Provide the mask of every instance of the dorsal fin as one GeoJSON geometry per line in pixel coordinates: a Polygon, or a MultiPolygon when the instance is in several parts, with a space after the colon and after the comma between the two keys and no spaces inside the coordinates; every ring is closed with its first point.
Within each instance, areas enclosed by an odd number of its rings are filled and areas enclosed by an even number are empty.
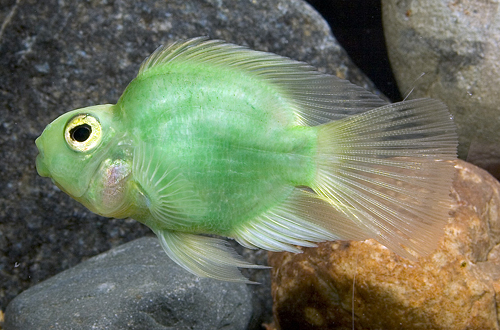
{"type": "Polygon", "coordinates": [[[297,124],[313,126],[342,118],[387,104],[384,100],[360,87],[334,76],[323,74],[308,64],[270,53],[253,50],[219,40],[208,40],[205,36],[191,39],[178,41],[168,46],[161,46],[144,61],[139,70],[139,76],[152,69],[161,66],[188,62],[199,63],[242,71],[267,82],[277,88],[279,93],[289,102],[291,108],[297,115],[297,124]]]}

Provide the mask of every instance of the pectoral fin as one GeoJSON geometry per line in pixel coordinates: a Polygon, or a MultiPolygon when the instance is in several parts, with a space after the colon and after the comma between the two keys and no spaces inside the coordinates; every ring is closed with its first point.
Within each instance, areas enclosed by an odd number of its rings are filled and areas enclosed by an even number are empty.
{"type": "Polygon", "coordinates": [[[180,168],[164,157],[165,153],[160,152],[150,145],[143,143],[139,143],[134,152],[133,165],[133,174],[136,181],[138,183],[147,199],[147,205],[154,219],[162,224],[162,227],[178,230],[186,229],[196,225],[196,220],[205,210],[205,205],[196,192],[192,184],[184,176],[180,168]]]}

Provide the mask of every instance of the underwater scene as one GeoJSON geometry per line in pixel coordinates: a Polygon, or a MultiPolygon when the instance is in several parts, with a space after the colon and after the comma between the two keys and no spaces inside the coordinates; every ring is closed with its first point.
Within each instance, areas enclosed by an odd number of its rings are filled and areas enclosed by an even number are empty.
{"type": "Polygon", "coordinates": [[[500,283],[500,167],[498,94],[500,29],[498,7],[490,2],[410,0],[354,1],[280,0],[272,1],[186,0],[151,1],[109,0],[80,2],[11,0],[0,6],[0,156],[0,329],[500,329],[498,302],[500,283]]]}

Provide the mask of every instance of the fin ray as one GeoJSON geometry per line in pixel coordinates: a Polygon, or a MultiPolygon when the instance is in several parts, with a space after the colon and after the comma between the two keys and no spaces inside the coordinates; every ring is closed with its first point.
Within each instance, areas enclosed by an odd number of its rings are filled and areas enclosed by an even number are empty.
{"type": "Polygon", "coordinates": [[[205,37],[178,41],[168,46],[161,46],[144,61],[139,70],[138,76],[146,74],[149,70],[161,66],[174,65],[185,62],[199,63],[237,70],[266,81],[277,89],[282,97],[287,100],[288,106],[296,115],[298,125],[313,126],[339,119],[374,108],[386,105],[386,101],[358,86],[337,77],[320,73],[317,69],[307,64],[274,54],[251,50],[245,47],[232,44],[219,40],[209,40],[205,37]]]}
{"type": "Polygon", "coordinates": [[[185,179],[179,168],[159,157],[162,153],[156,152],[155,148],[143,142],[139,142],[135,148],[132,167],[135,179],[142,189],[148,201],[148,207],[154,219],[171,228],[181,229],[182,228],[188,228],[194,225],[194,219],[204,211],[205,207],[199,196],[195,192],[189,181],[185,179]]]}
{"type": "Polygon", "coordinates": [[[415,254],[426,255],[433,250],[448,218],[448,212],[451,205],[449,191],[454,171],[452,160],[456,158],[457,137],[451,117],[445,105],[438,101],[427,99],[420,99],[393,104],[376,109],[342,120],[319,126],[318,159],[319,164],[316,185],[313,190],[341,209],[345,208],[348,214],[350,209],[357,209],[365,216],[358,218],[361,225],[371,232],[371,236],[400,255],[410,258],[415,254]]]}
{"type": "Polygon", "coordinates": [[[242,275],[238,268],[258,268],[256,269],[269,268],[266,266],[254,265],[246,261],[240,256],[222,239],[159,229],[153,230],[158,237],[162,247],[169,257],[186,270],[200,277],[208,277],[224,281],[248,283],[255,283],[250,281],[242,275]]]}
{"type": "Polygon", "coordinates": [[[287,251],[297,253],[302,251],[294,246],[316,247],[314,243],[331,240],[361,240],[370,238],[369,234],[352,219],[353,214],[358,217],[364,216],[351,208],[348,213],[346,208],[342,210],[336,208],[319,196],[299,188],[295,188],[291,195],[281,204],[274,207],[263,214],[233,230],[231,234],[239,243],[248,248],[261,248],[272,251],[287,251]]]}

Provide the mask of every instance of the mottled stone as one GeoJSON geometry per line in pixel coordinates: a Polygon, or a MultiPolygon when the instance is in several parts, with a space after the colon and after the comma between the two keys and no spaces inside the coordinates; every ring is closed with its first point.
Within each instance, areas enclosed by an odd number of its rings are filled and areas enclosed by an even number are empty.
{"type": "Polygon", "coordinates": [[[493,174],[500,178],[500,150],[497,146],[500,142],[500,131],[498,127],[500,112],[498,106],[500,99],[498,88],[500,81],[500,13],[498,0],[466,0],[460,1],[438,0],[404,1],[382,0],[384,29],[390,61],[401,92],[406,93],[412,89],[411,98],[426,97],[436,98],[445,102],[453,114],[458,127],[459,139],[459,156],[487,169],[493,174]],[[417,80],[424,73],[423,77],[417,80]]]}
{"type": "MultiPolygon", "coordinates": [[[[324,20],[305,2],[298,0],[255,1],[205,0],[134,1],[129,0],[75,1],[54,0],[40,1],[29,0],[23,1],[5,0],[0,7],[0,122],[0,289],[0,309],[4,309],[8,302],[20,292],[37,283],[92,256],[150,232],[147,228],[132,220],[107,219],[94,215],[55,187],[48,179],[39,177],[35,170],[35,159],[37,152],[34,141],[48,123],[66,111],[96,104],[115,103],[128,82],[133,79],[142,60],[161,44],[165,44],[184,38],[205,35],[306,61],[326,72],[332,73],[374,90],[373,85],[354,67],[341,47],[337,44],[324,20]]],[[[252,288],[258,292],[256,306],[261,306],[264,315],[270,315],[271,302],[269,273],[265,271],[249,273],[251,279],[265,284],[252,288]]],[[[248,260],[264,264],[266,254],[260,251],[251,253],[245,250],[244,255],[248,260]]]]}
{"type": "Polygon", "coordinates": [[[457,176],[453,184],[452,193],[454,204],[448,225],[436,251],[414,262],[400,257],[373,240],[361,241],[343,241],[321,243],[318,248],[304,248],[304,254],[270,253],[269,262],[273,267],[272,279],[273,283],[272,290],[274,301],[273,311],[277,327],[283,329],[352,329],[352,315],[354,315],[354,329],[499,329],[498,311],[500,292],[500,183],[484,170],[463,161],[456,161],[457,176]]]}
{"type": "Polygon", "coordinates": [[[142,238],[123,245],[88,260],[30,288],[19,295],[7,306],[4,330],[48,329],[61,330],[98,329],[117,330],[124,329],[135,330],[200,329],[246,329],[252,316],[251,292],[246,285],[199,278],[186,272],[164,254],[156,238],[142,238]]]}

